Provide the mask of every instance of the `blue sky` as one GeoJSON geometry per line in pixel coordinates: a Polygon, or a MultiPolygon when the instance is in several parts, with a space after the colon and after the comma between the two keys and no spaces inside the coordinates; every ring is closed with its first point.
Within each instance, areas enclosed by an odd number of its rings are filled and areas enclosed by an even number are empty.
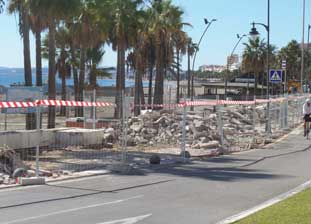
{"type": "MultiPolygon", "coordinates": [[[[198,41],[205,27],[203,18],[211,19],[215,18],[217,21],[210,28],[201,45],[197,58],[196,67],[205,64],[226,64],[226,58],[230,53],[237,40],[236,37],[237,32],[241,34],[248,33],[251,27],[250,23],[254,21],[266,23],[267,0],[173,0],[174,3],[182,7],[185,12],[184,21],[192,24],[193,28],[186,28],[193,40],[198,41]]],[[[300,42],[302,37],[302,0],[271,0],[271,43],[280,48],[286,45],[290,40],[295,39],[300,42]]],[[[7,15],[7,13],[0,14],[0,66],[15,67],[23,67],[22,45],[22,41],[19,35],[17,25],[17,17],[13,15],[7,15]]],[[[103,66],[116,66],[116,56],[114,52],[107,47],[105,56],[102,63],[103,66]]],[[[306,0],[306,28],[308,23],[311,24],[311,0],[306,0]]],[[[35,48],[34,39],[32,35],[31,43],[32,66],[35,67],[35,48]]],[[[264,28],[259,28],[262,37],[266,39],[266,33],[264,28]]],[[[243,45],[240,45],[236,52],[241,54],[243,50],[243,45]]],[[[186,68],[186,57],[183,62],[183,67],[186,68]]],[[[47,65],[47,61],[42,64],[47,65]]],[[[305,37],[307,38],[307,29],[305,37]]]]}

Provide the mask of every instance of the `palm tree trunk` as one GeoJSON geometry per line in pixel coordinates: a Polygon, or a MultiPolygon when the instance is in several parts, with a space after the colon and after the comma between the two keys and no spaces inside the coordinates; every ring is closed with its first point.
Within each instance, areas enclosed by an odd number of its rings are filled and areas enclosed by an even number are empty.
{"type": "MultiPolygon", "coordinates": [[[[158,104],[163,104],[163,100],[164,88],[163,90],[164,84],[164,72],[165,54],[164,50],[161,43],[158,45],[157,46],[157,51],[156,70],[155,91],[154,96],[154,104],[160,105],[158,104]]],[[[160,109],[162,108],[158,108],[156,109],[160,109]]]]}
{"type": "Polygon", "coordinates": [[[42,66],[41,45],[41,33],[40,31],[36,31],[35,35],[36,43],[36,86],[42,86],[42,66]]]}
{"type": "Polygon", "coordinates": [[[148,92],[149,90],[148,95],[148,105],[151,105],[152,103],[152,90],[153,74],[153,65],[150,65],[149,68],[149,87],[148,92]]]}
{"type": "MultiPolygon", "coordinates": [[[[81,46],[80,57],[80,71],[78,83],[79,83],[79,87],[78,91],[79,101],[83,101],[83,95],[85,79],[85,72],[86,54],[86,50],[84,46],[81,46]]],[[[78,109],[78,115],[79,117],[83,117],[84,116],[83,109],[84,108],[80,107],[78,109]]]]}
{"type": "Polygon", "coordinates": [[[177,105],[180,101],[180,58],[179,49],[177,49],[177,87],[176,100],[177,105]]]}
{"type": "Polygon", "coordinates": [[[264,87],[263,89],[264,85],[265,81],[264,83],[265,79],[264,81],[264,74],[262,79],[261,86],[262,84],[261,88],[262,86],[261,91],[261,96],[265,95],[264,94],[264,87]]]}
{"type": "Polygon", "coordinates": [[[117,51],[118,57],[117,68],[116,87],[116,101],[115,99],[116,105],[114,117],[117,118],[121,118],[122,116],[122,102],[123,104],[122,97],[122,91],[126,90],[125,89],[125,52],[124,41],[122,40],[123,41],[119,41],[118,48],[118,53],[117,51]]]}
{"type": "MultiPolygon", "coordinates": [[[[48,99],[51,100],[55,100],[56,98],[56,80],[55,75],[56,77],[55,68],[55,50],[56,52],[55,45],[55,36],[56,28],[55,21],[51,20],[49,27],[48,41],[49,49],[49,61],[48,82],[48,99]]],[[[55,111],[55,107],[53,106],[49,106],[48,111],[48,129],[55,128],[55,115],[56,117],[55,111]]]]}
{"type": "Polygon", "coordinates": [[[140,75],[140,69],[139,69],[136,67],[137,68],[135,74],[135,81],[134,102],[134,116],[136,116],[140,115],[140,109],[141,111],[140,104],[141,104],[140,99],[140,91],[139,87],[140,75]]]}
{"type": "Polygon", "coordinates": [[[254,96],[256,96],[258,87],[258,80],[259,76],[257,72],[255,72],[255,81],[254,92],[254,96]]]}
{"type": "MultiPolygon", "coordinates": [[[[91,88],[93,91],[96,90],[97,77],[96,76],[96,64],[92,64],[91,62],[90,67],[91,68],[90,71],[89,80],[91,88]]],[[[92,120],[94,112],[94,107],[91,107],[90,110],[90,117],[92,120]]],[[[93,102],[97,101],[96,100],[96,98],[95,100],[93,94],[92,93],[91,100],[93,102]]]]}
{"type": "Polygon", "coordinates": [[[142,105],[145,105],[146,101],[145,103],[145,97],[143,84],[142,75],[140,76],[139,85],[139,89],[140,101],[142,105]]]}
{"type": "Polygon", "coordinates": [[[31,68],[30,49],[30,45],[29,34],[30,30],[28,17],[24,11],[23,14],[23,23],[22,27],[23,31],[23,44],[24,62],[24,70],[25,86],[32,86],[32,72],[31,68]]]}
{"type": "MultiPolygon", "coordinates": [[[[61,96],[62,100],[66,101],[66,94],[67,96],[66,89],[66,74],[60,74],[61,76],[61,96]]],[[[60,116],[66,116],[66,107],[64,106],[62,106],[60,112],[60,116]]]]}
{"type": "Polygon", "coordinates": [[[91,66],[90,74],[89,78],[90,78],[89,80],[92,91],[93,90],[96,88],[96,81],[97,83],[96,76],[96,66],[97,65],[93,64],[91,66]]]}
{"type": "MultiPolygon", "coordinates": [[[[73,74],[74,86],[74,100],[77,101],[79,100],[79,84],[78,75],[78,71],[75,64],[76,61],[75,48],[73,45],[74,44],[71,44],[70,49],[71,58],[74,63],[72,65],[73,74]]],[[[75,107],[75,117],[78,117],[78,113],[79,107],[75,107]]]]}
{"type": "MultiPolygon", "coordinates": [[[[30,29],[28,16],[24,9],[21,10],[22,22],[23,45],[24,63],[24,72],[25,86],[32,86],[32,72],[31,68],[30,49],[30,44],[29,35],[30,29]]],[[[32,114],[26,114],[26,119],[25,121],[27,130],[35,129],[36,128],[36,124],[35,113],[30,113],[32,114]]]]}
{"type": "Polygon", "coordinates": [[[119,113],[120,107],[120,102],[119,102],[121,97],[120,96],[120,81],[121,83],[120,78],[120,50],[118,46],[117,51],[117,65],[116,82],[116,93],[115,102],[116,106],[114,114],[115,119],[116,118],[120,118],[120,111],[119,113]]]}
{"type": "Polygon", "coordinates": [[[187,54],[188,58],[188,70],[187,79],[188,83],[187,88],[187,97],[190,98],[191,96],[191,60],[190,53],[188,50],[188,56],[187,54]]]}

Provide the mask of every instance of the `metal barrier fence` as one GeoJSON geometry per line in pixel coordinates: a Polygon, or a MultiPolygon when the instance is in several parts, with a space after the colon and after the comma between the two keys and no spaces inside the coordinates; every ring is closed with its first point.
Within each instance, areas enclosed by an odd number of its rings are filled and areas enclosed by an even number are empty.
{"type": "Polygon", "coordinates": [[[84,95],[84,102],[42,100],[27,106],[19,103],[0,102],[0,108],[35,108],[37,129],[29,131],[3,131],[0,136],[0,164],[0,173],[6,173],[12,175],[16,168],[24,167],[32,171],[33,175],[53,176],[57,177],[66,173],[73,173],[87,170],[106,169],[115,165],[125,164],[133,166],[148,166],[152,155],[160,155],[162,163],[169,163],[176,160],[185,161],[189,155],[193,157],[201,157],[217,155],[224,153],[247,150],[260,147],[272,142],[286,133],[291,129],[302,123],[302,106],[308,96],[279,96],[269,100],[263,99],[256,99],[252,101],[233,101],[213,100],[206,100],[191,102],[185,99],[179,104],[170,104],[156,105],[162,107],[162,110],[153,110],[143,105],[134,105],[142,108],[142,114],[136,118],[132,114],[133,107],[132,99],[129,95],[123,94],[123,118],[115,120],[105,116],[114,110],[114,103],[98,101],[95,92],[89,92],[84,95]],[[49,130],[40,125],[42,116],[42,123],[46,124],[46,108],[51,105],[57,107],[66,106],[66,117],[63,121],[64,127],[49,130]],[[84,107],[84,118],[72,118],[75,106],[84,107]]]}

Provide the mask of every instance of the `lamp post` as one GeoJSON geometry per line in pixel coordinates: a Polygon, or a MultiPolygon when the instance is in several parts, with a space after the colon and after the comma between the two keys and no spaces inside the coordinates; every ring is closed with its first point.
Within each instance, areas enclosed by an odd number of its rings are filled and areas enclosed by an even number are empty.
{"type": "Polygon", "coordinates": [[[304,80],[303,81],[304,77],[304,51],[305,45],[304,47],[305,43],[305,0],[303,0],[303,9],[301,10],[303,10],[302,14],[303,12],[302,25],[302,38],[301,49],[302,47],[301,56],[301,75],[300,79],[301,83],[300,82],[301,87],[301,91],[304,92],[303,84],[304,80]]]}
{"type": "MultiPolygon", "coordinates": [[[[268,0],[267,9],[267,24],[253,22],[252,24],[252,28],[249,34],[253,39],[257,39],[259,35],[259,33],[256,28],[256,25],[258,25],[262,26],[266,29],[267,33],[267,99],[270,99],[270,83],[269,79],[270,63],[270,0],[268,0]]],[[[267,109],[267,122],[266,126],[267,131],[270,135],[271,131],[270,118],[270,102],[268,102],[267,109]]]]}
{"type": "Polygon", "coordinates": [[[307,48],[309,49],[310,39],[310,32],[311,26],[309,23],[308,28],[308,44],[307,48]]]}
{"type": "Polygon", "coordinates": [[[228,84],[229,68],[232,63],[231,62],[233,55],[240,42],[241,42],[243,38],[247,36],[246,34],[242,35],[242,36],[238,34],[237,35],[238,41],[234,47],[228,61],[227,62],[227,72],[225,78],[225,100],[227,97],[227,92],[228,84]]]}
{"type": "Polygon", "coordinates": [[[191,84],[191,101],[195,100],[194,99],[194,68],[197,55],[198,50],[199,52],[199,47],[207,31],[213,22],[218,21],[215,19],[210,20],[212,21],[208,21],[205,17],[204,20],[206,27],[198,43],[197,47],[195,51],[192,67],[191,84]]]}

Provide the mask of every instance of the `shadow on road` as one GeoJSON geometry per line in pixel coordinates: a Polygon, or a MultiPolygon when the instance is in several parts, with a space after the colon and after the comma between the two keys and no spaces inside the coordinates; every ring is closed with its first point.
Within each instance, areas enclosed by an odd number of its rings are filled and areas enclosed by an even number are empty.
{"type": "Polygon", "coordinates": [[[280,175],[275,175],[266,173],[260,170],[253,169],[237,168],[227,167],[229,168],[219,167],[212,168],[206,167],[203,165],[189,164],[187,165],[182,165],[171,167],[168,169],[159,169],[154,172],[159,173],[171,175],[190,178],[198,178],[207,180],[212,181],[223,181],[227,182],[234,181],[238,181],[250,179],[270,179],[283,178],[287,178],[290,176],[280,175]]]}

